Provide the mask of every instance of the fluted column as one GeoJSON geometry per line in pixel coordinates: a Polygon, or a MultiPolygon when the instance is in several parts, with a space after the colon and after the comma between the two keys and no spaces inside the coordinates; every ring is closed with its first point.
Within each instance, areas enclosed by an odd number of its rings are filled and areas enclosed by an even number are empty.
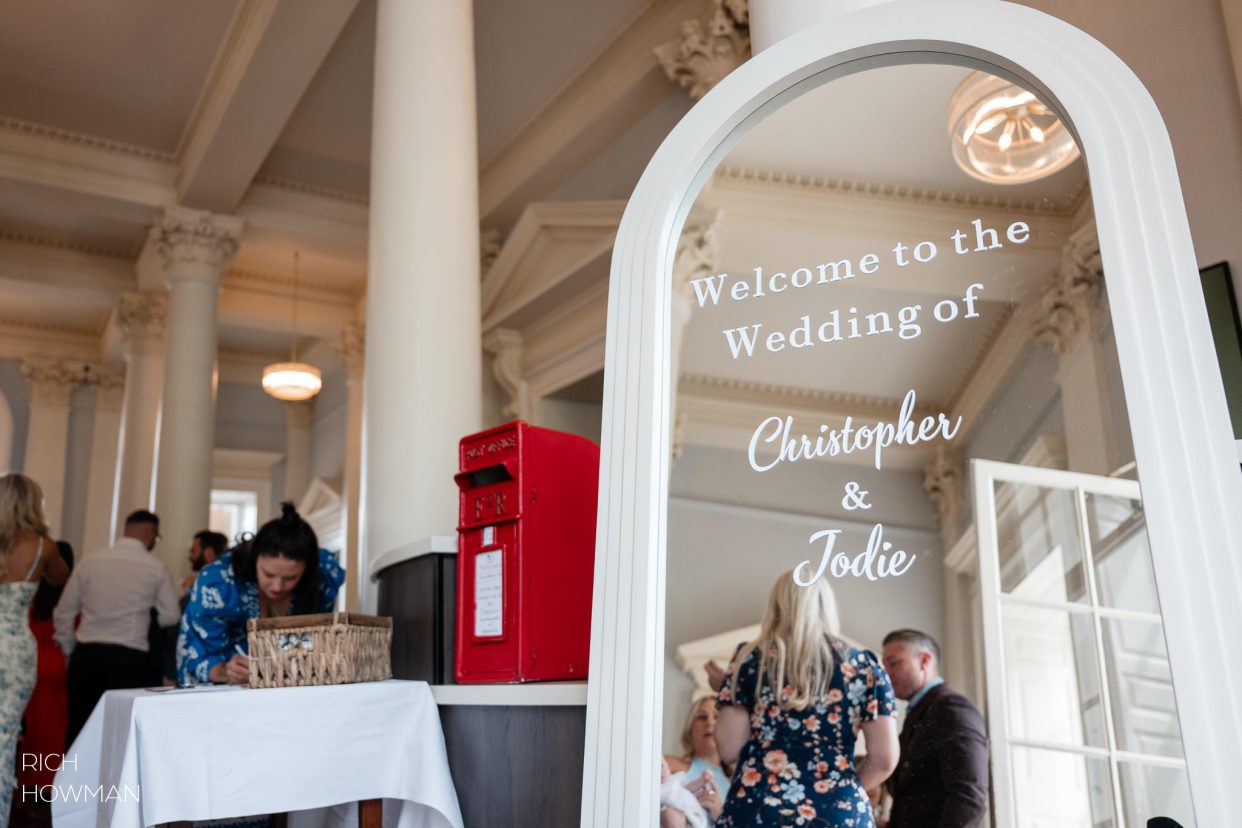
{"type": "Polygon", "coordinates": [[[298,505],[309,487],[310,479],[312,437],[311,432],[313,413],[313,400],[292,402],[288,401],[283,403],[285,417],[286,439],[285,465],[283,486],[284,490],[283,499],[298,505]]]}
{"type": "Polygon", "coordinates": [[[453,482],[459,437],[479,429],[481,421],[481,372],[478,199],[472,5],[464,0],[431,3],[379,0],[375,56],[368,275],[366,308],[365,475],[363,567],[378,554],[412,545],[418,538],[454,532],[458,496],[453,482]]]}
{"type": "Polygon", "coordinates": [[[22,362],[21,373],[27,384],[30,396],[30,415],[23,469],[25,474],[38,482],[42,488],[45,500],[45,514],[52,536],[59,538],[62,530],[70,407],[70,400],[73,389],[82,379],[81,365],[63,361],[30,359],[22,362]]]}
{"type": "Polygon", "coordinates": [[[119,479],[118,457],[121,429],[123,397],[125,385],[125,366],[118,364],[92,366],[86,380],[94,388],[94,421],[83,537],[83,552],[101,548],[110,544],[116,533],[114,521],[119,479]]]}
{"type": "Polygon", "coordinates": [[[194,533],[208,526],[214,438],[215,372],[219,283],[221,275],[236,252],[242,229],[242,220],[178,207],[168,207],[150,232],[147,245],[168,286],[164,375],[156,481],[156,503],[164,539],[157,551],[177,578],[189,571],[184,553],[194,533]]]}
{"type": "Polygon", "coordinates": [[[134,291],[122,295],[117,314],[117,323],[122,335],[126,367],[122,405],[117,492],[110,523],[112,536],[125,516],[138,508],[154,508],[153,487],[164,359],[163,346],[166,312],[166,296],[163,291],[134,291]]]}
{"type": "Polygon", "coordinates": [[[347,391],[345,457],[343,486],[346,509],[345,519],[346,569],[346,611],[356,611],[363,606],[374,606],[374,601],[364,600],[371,586],[366,574],[360,570],[360,494],[362,482],[362,439],[364,392],[364,350],[365,330],[363,325],[355,322],[345,328],[335,342],[336,351],[344,363],[347,391]]]}

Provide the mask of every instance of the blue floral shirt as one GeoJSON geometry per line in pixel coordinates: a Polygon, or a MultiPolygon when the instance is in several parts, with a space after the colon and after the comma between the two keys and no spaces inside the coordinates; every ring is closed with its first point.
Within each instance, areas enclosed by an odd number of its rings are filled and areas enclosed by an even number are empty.
{"type": "MultiPolygon", "coordinates": [[[[204,568],[194,582],[188,604],[182,616],[177,645],[177,680],[184,684],[209,682],[209,672],[214,666],[228,661],[240,648],[243,653],[247,650],[246,621],[260,616],[260,603],[257,583],[235,581],[230,553],[204,568]]],[[[318,603],[313,612],[329,612],[333,610],[336,596],[344,580],[344,573],[334,552],[319,549],[320,577],[318,603]]]]}

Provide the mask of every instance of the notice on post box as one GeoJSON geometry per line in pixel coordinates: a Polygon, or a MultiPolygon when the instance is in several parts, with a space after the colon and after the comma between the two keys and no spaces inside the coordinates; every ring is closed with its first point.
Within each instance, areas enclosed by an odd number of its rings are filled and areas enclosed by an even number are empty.
{"type": "Polygon", "coordinates": [[[475,557],[474,637],[495,637],[503,634],[503,574],[502,549],[479,553],[475,557]]]}

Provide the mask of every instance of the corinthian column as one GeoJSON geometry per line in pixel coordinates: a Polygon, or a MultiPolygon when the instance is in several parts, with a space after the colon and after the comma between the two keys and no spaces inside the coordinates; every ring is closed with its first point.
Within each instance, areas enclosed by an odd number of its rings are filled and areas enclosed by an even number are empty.
{"type": "Polygon", "coordinates": [[[62,529],[70,407],[70,400],[73,389],[82,379],[81,365],[64,361],[38,360],[23,360],[20,370],[30,392],[30,416],[23,472],[39,483],[44,493],[46,517],[52,537],[60,538],[62,529]]]}
{"type": "Polygon", "coordinates": [[[85,519],[83,533],[83,553],[109,545],[115,536],[115,514],[119,472],[118,460],[126,366],[117,364],[92,366],[85,379],[94,389],[94,418],[85,519]]]}
{"type": "Polygon", "coordinates": [[[157,551],[177,578],[189,570],[184,553],[194,533],[208,526],[214,435],[215,373],[219,277],[237,250],[242,227],[240,219],[169,206],[150,232],[144,257],[159,267],[168,286],[164,375],[156,481],[156,502],[164,540],[157,551]]]}
{"type": "Polygon", "coordinates": [[[151,509],[154,505],[153,484],[163,368],[163,339],[166,311],[166,297],[163,291],[136,291],[123,294],[117,313],[117,321],[122,337],[127,368],[122,401],[117,494],[111,517],[109,535],[113,535],[123,516],[139,508],[151,509]]]}
{"type": "Polygon", "coordinates": [[[424,538],[455,531],[458,492],[453,484],[459,438],[479,429],[481,422],[481,370],[478,199],[472,5],[464,0],[426,3],[379,0],[376,30],[366,331],[364,561],[424,538]]]}

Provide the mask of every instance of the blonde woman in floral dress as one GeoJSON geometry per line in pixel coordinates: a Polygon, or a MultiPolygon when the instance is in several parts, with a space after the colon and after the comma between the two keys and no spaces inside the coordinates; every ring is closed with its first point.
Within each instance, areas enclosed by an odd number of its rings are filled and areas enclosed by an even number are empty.
{"type": "Polygon", "coordinates": [[[43,496],[38,484],[21,474],[11,473],[0,476],[0,828],[8,826],[15,776],[15,749],[22,716],[35,682],[37,644],[28,622],[28,609],[41,577],[55,586],[62,585],[68,576],[68,566],[61,558],[56,544],[50,538],[42,510],[43,496]]]}
{"type": "Polygon", "coordinates": [[[896,767],[899,751],[895,719],[896,703],[890,680],[874,653],[850,647],[839,639],[838,615],[831,587],[822,579],[808,587],[798,586],[788,571],[778,579],[770,594],[760,636],[738,652],[718,696],[718,718],[715,737],[722,759],[738,763],[718,826],[838,826],[842,828],[874,828],[875,823],[866,791],[882,783],[896,767]],[[855,743],[858,729],[866,736],[867,755],[855,764],[855,743]]]}

